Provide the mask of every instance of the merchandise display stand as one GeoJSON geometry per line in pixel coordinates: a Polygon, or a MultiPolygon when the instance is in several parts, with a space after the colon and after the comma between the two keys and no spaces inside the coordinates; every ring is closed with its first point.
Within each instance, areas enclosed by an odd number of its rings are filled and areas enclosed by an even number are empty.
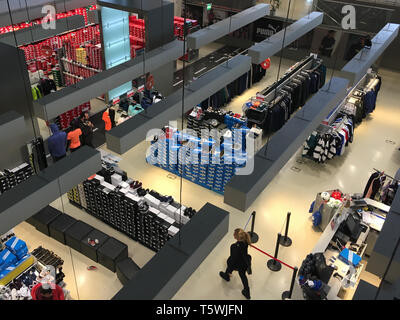
{"type": "Polygon", "coordinates": [[[142,187],[142,183],[128,178],[126,173],[117,166],[118,158],[108,154],[102,151],[103,170],[94,176],[90,178],[68,192],[68,196],[70,203],[99,219],[136,241],[156,252],[164,246],[166,242],[178,233],[180,228],[190,220],[196,214],[196,210],[179,204],[171,197],[163,196],[153,190],[146,190],[142,187]]]}
{"type": "Polygon", "coordinates": [[[249,127],[256,125],[261,128],[266,133],[277,131],[289,119],[287,115],[280,116],[277,118],[272,119],[272,115],[268,115],[272,112],[272,109],[279,105],[282,100],[286,101],[287,114],[291,114],[296,111],[299,107],[303,106],[308,98],[315,93],[324,85],[326,76],[326,68],[322,65],[322,60],[312,55],[290,67],[280,79],[264,90],[260,92],[245,103],[242,108],[243,112],[248,117],[249,127]]]}
{"type": "Polygon", "coordinates": [[[324,121],[316,129],[304,144],[303,157],[313,160],[318,163],[322,163],[337,156],[343,155],[348,144],[353,142],[353,138],[356,124],[361,123],[364,118],[375,110],[377,96],[381,86],[381,79],[375,72],[370,72],[365,74],[355,86],[349,89],[347,95],[337,107],[333,109],[324,121]]]}

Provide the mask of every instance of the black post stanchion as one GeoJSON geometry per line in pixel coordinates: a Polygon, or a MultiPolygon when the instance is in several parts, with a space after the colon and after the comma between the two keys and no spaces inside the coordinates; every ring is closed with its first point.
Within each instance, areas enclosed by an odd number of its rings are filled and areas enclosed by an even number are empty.
{"type": "Polygon", "coordinates": [[[288,212],[287,215],[286,224],[285,233],[284,237],[281,237],[280,242],[281,245],[287,247],[291,246],[292,242],[292,240],[288,237],[288,233],[290,218],[291,212],[288,212]]]}
{"type": "Polygon", "coordinates": [[[250,234],[251,242],[254,243],[258,242],[259,238],[259,236],[254,232],[254,228],[255,222],[256,212],[254,211],[253,210],[252,217],[251,231],[248,232],[249,236],[250,234]]]}
{"type": "Polygon", "coordinates": [[[291,299],[292,294],[296,277],[298,269],[296,266],[293,270],[293,273],[290,287],[289,291],[284,291],[282,294],[282,300],[291,299]]]}
{"type": "Polygon", "coordinates": [[[278,256],[279,245],[280,241],[281,235],[279,232],[278,234],[275,251],[274,257],[276,259],[273,259],[268,260],[267,265],[268,268],[272,271],[277,271],[281,270],[281,266],[282,267],[280,262],[276,260],[278,256]]]}

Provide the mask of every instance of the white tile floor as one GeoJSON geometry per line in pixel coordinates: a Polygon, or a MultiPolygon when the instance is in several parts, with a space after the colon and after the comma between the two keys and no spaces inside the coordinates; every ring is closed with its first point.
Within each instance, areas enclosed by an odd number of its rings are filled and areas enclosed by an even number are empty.
{"type": "MultiPolygon", "coordinates": [[[[300,156],[298,151],[245,213],[239,211],[223,203],[223,197],[190,182],[184,180],[182,203],[200,209],[206,202],[210,202],[230,212],[230,227],[228,233],[175,295],[173,299],[244,299],[240,292],[242,283],[236,274],[228,284],[218,277],[218,272],[224,269],[230,245],[233,241],[232,233],[235,228],[244,226],[253,209],[257,212],[256,231],[261,238],[256,246],[273,255],[277,233],[282,231],[287,211],[292,213],[289,235],[293,241],[293,246],[286,248],[280,247],[279,258],[293,266],[299,266],[306,255],[310,252],[320,235],[312,227],[308,212],[309,206],[314,199],[317,192],[339,187],[343,192],[361,192],[374,166],[389,173],[394,174],[400,166],[399,135],[400,137],[400,119],[398,107],[400,96],[397,84],[400,80],[400,74],[387,70],[381,70],[383,83],[375,112],[356,129],[354,141],[348,148],[343,156],[321,165],[306,160],[303,164],[295,162],[300,156]],[[300,172],[291,171],[292,165],[301,168],[300,172]],[[397,141],[396,145],[385,143],[385,140],[397,141]]],[[[41,244],[60,255],[65,261],[64,271],[69,290],[74,299],[109,299],[122,287],[115,274],[78,253],[39,233],[25,222],[15,228],[16,234],[27,242],[31,250],[41,244]],[[98,270],[89,272],[86,268],[90,265],[96,265],[98,270]]],[[[149,145],[149,142],[143,142],[123,155],[120,167],[128,172],[129,177],[141,180],[144,186],[172,196],[179,201],[179,177],[173,179],[167,178],[168,172],[146,164],[144,155],[149,145]]],[[[266,266],[267,258],[260,253],[251,249],[253,260],[253,275],[249,276],[252,299],[280,299],[282,291],[288,289],[291,276],[290,270],[284,267],[277,273],[271,272],[266,266]]],[[[129,254],[138,265],[142,266],[153,256],[152,252],[101,222],[69,204],[64,195],[63,203],[59,200],[53,204],[67,213],[90,224],[128,244],[129,254]]],[[[228,109],[240,112],[243,101],[276,80],[276,62],[274,58],[272,69],[262,83],[233,100],[228,109]]],[[[280,70],[285,71],[293,62],[284,60],[284,67],[280,70]]]]}

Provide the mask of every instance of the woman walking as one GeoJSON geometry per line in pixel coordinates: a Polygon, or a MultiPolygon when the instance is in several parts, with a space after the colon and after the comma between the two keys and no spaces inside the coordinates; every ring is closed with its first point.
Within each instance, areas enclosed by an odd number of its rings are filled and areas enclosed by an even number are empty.
{"type": "Polygon", "coordinates": [[[234,238],[238,241],[230,246],[230,256],[227,260],[227,268],[225,272],[220,271],[219,275],[225,280],[229,282],[234,270],[238,271],[240,277],[244,287],[242,294],[248,299],[250,299],[250,291],[246,274],[247,270],[251,275],[251,257],[248,253],[248,246],[252,243],[249,234],[242,229],[239,228],[234,230],[234,238]]]}

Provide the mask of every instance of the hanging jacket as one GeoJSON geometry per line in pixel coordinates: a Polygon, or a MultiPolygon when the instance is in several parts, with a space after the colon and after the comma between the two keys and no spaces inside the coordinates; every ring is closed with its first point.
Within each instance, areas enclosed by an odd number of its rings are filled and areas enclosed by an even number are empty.
{"type": "Polygon", "coordinates": [[[50,126],[52,132],[52,136],[49,137],[47,141],[48,141],[48,147],[50,154],[54,157],[61,157],[65,155],[66,153],[66,139],[67,135],[64,131],[60,131],[57,125],[53,123],[50,126]]]}
{"type": "MultiPolygon", "coordinates": [[[[367,197],[367,193],[369,198],[370,197],[372,193],[372,186],[373,182],[378,180],[379,174],[378,172],[374,172],[370,177],[365,187],[363,195],[363,198],[367,197]]],[[[376,189],[376,185],[375,188],[373,189],[376,189]]]]}
{"type": "Polygon", "coordinates": [[[105,110],[102,116],[102,119],[105,123],[105,130],[107,131],[111,130],[112,126],[111,120],[109,116],[107,109],[106,112],[105,110]]]}

